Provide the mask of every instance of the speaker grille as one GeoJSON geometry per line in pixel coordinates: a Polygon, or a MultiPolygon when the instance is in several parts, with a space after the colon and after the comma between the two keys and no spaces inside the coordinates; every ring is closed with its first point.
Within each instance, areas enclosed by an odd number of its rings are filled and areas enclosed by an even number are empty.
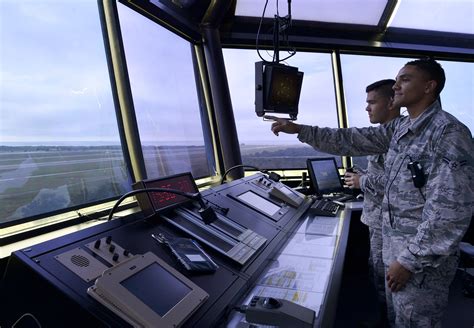
{"type": "Polygon", "coordinates": [[[87,258],[81,255],[72,255],[71,258],[71,262],[77,266],[84,267],[85,267],[89,266],[90,262],[87,258]]]}

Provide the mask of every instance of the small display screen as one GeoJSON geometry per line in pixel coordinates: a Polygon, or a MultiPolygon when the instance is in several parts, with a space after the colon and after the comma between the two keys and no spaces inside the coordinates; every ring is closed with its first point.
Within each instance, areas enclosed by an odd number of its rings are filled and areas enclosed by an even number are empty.
{"type": "Polygon", "coordinates": [[[274,67],[270,66],[266,68],[270,71],[267,73],[268,85],[268,96],[266,105],[267,109],[276,110],[288,109],[297,112],[302,82],[303,73],[286,66],[278,66],[274,67]]]}
{"type": "MultiPolygon", "coordinates": [[[[146,181],[146,188],[162,188],[173,189],[185,192],[193,193],[197,193],[198,191],[197,187],[190,173],[177,176],[170,177],[163,179],[146,181]]],[[[192,201],[188,198],[177,194],[172,193],[162,192],[150,192],[149,195],[155,211],[161,210],[170,206],[176,206],[186,202],[192,201]]]]}
{"type": "Polygon", "coordinates": [[[236,197],[253,207],[258,209],[270,216],[272,216],[280,210],[281,208],[273,203],[267,200],[261,196],[251,191],[248,191],[236,197]]]}
{"type": "Polygon", "coordinates": [[[187,295],[193,290],[157,263],[155,262],[132,276],[119,283],[160,316],[164,316],[187,295]]]}
{"type": "Polygon", "coordinates": [[[343,187],[335,161],[332,157],[328,159],[315,159],[309,162],[311,166],[311,179],[316,191],[320,194],[326,194],[334,192],[343,192],[343,187]]]}

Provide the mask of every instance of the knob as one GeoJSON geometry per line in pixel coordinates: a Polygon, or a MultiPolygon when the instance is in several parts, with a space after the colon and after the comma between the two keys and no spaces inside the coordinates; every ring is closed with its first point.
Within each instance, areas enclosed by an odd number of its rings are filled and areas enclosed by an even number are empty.
{"type": "Polygon", "coordinates": [[[111,244],[113,245],[110,245],[109,250],[110,253],[113,253],[115,249],[115,245],[111,244]]]}
{"type": "Polygon", "coordinates": [[[112,240],[112,236],[107,236],[106,239],[106,243],[109,244],[110,244],[112,240]]]}
{"type": "Polygon", "coordinates": [[[97,240],[96,240],[94,244],[94,248],[99,249],[101,244],[101,240],[99,239],[97,240]]]}
{"type": "Polygon", "coordinates": [[[113,258],[112,256],[112,260],[116,262],[118,260],[119,256],[119,254],[118,253],[114,253],[113,258]]]}

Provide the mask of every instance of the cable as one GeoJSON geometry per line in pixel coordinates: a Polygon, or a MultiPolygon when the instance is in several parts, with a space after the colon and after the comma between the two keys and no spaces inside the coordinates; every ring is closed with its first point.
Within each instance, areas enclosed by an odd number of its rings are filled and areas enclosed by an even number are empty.
{"type": "Polygon", "coordinates": [[[236,168],[242,167],[246,168],[244,167],[252,168],[260,172],[268,175],[268,178],[276,182],[278,182],[281,178],[282,177],[278,174],[274,172],[271,172],[265,169],[258,169],[260,168],[254,166],[248,165],[238,164],[240,165],[236,165],[228,169],[223,175],[221,179],[220,184],[223,184],[226,177],[229,172],[236,168]]]}
{"type": "MultiPolygon", "coordinates": [[[[284,22],[286,27],[284,29],[283,38],[286,42],[286,46],[290,47],[288,36],[286,32],[287,28],[291,25],[291,0],[288,0],[288,13],[287,18],[283,18],[279,16],[279,5],[278,0],[276,2],[276,14],[275,18],[276,26],[279,27],[280,25],[280,20],[284,22]]],[[[270,61],[265,60],[260,53],[259,44],[259,40],[261,28],[265,14],[268,3],[268,0],[266,0],[262,14],[257,32],[256,43],[256,47],[257,53],[259,57],[262,61],[266,63],[270,63],[270,61]]],[[[271,62],[278,63],[286,60],[290,58],[296,54],[296,50],[294,49],[288,51],[289,54],[290,55],[280,60],[278,54],[279,49],[279,45],[276,50],[274,49],[271,62]]],[[[275,29],[275,24],[273,30],[273,42],[279,44],[279,40],[280,32],[279,28],[275,29]]]]}
{"type": "Polygon", "coordinates": [[[14,327],[24,318],[28,316],[32,318],[35,322],[39,328],[41,328],[42,327],[40,323],[34,315],[30,313],[24,313],[18,320],[13,323],[12,328],[16,328],[14,327]]]}
{"type": "MultiPolygon", "coordinates": [[[[397,177],[404,162],[406,158],[410,158],[409,159],[412,164],[414,162],[410,155],[406,154],[401,161],[401,162],[394,177],[391,181],[388,187],[387,192],[387,199],[389,216],[389,220],[391,227],[392,225],[392,219],[391,214],[390,199],[389,195],[390,193],[390,189],[394,181],[397,177]]],[[[424,186],[425,182],[422,183],[424,184],[419,187],[415,186],[418,190],[424,202],[426,202],[426,198],[421,189],[424,186]]],[[[388,176],[390,176],[391,171],[393,166],[393,163],[391,168],[390,168],[388,176]]],[[[412,180],[414,180],[414,177],[412,173],[412,180]]],[[[414,183],[415,185],[415,181],[413,181],[414,183]]]]}
{"type": "Polygon", "coordinates": [[[240,167],[245,168],[252,168],[263,173],[267,173],[265,172],[264,172],[258,168],[254,166],[248,165],[238,164],[240,165],[236,165],[226,170],[223,175],[220,182],[221,186],[223,184],[228,173],[233,170],[240,167]]]}
{"type": "MultiPolygon", "coordinates": [[[[402,160],[393,179],[392,180],[389,184],[388,188],[387,189],[387,202],[388,206],[389,220],[390,226],[394,226],[393,225],[391,214],[390,199],[389,195],[390,193],[390,189],[394,181],[397,177],[400,170],[402,166],[404,161],[410,155],[405,155],[405,156],[402,160]]],[[[388,176],[390,176],[391,171],[393,167],[393,162],[392,165],[389,171],[388,176]]]]}
{"type": "Polygon", "coordinates": [[[257,53],[260,58],[263,61],[267,63],[270,61],[265,60],[261,55],[259,51],[259,46],[258,41],[259,43],[259,37],[261,28],[265,13],[267,5],[268,5],[268,0],[266,0],[263,12],[260,20],[259,25],[257,32],[256,43],[256,47],[257,53]]]}
{"type": "Polygon", "coordinates": [[[120,204],[123,200],[129,197],[140,193],[159,192],[170,193],[177,194],[190,199],[198,201],[200,208],[198,211],[201,217],[206,224],[210,224],[218,218],[215,213],[211,207],[207,207],[199,192],[193,193],[184,192],[180,190],[164,188],[148,188],[146,189],[139,189],[131,191],[125,194],[118,199],[110,211],[108,218],[109,222],[112,218],[114,213],[120,204]]]}

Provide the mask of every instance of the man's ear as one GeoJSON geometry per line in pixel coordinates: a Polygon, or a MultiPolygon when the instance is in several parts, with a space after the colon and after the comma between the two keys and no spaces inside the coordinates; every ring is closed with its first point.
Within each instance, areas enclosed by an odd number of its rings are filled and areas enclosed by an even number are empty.
{"type": "Polygon", "coordinates": [[[394,105],[394,97],[390,97],[388,104],[388,107],[389,111],[393,110],[394,108],[393,103],[394,105]]]}
{"type": "Polygon", "coordinates": [[[425,94],[435,93],[434,92],[437,86],[437,82],[434,80],[429,80],[426,85],[425,90],[425,94]]]}

